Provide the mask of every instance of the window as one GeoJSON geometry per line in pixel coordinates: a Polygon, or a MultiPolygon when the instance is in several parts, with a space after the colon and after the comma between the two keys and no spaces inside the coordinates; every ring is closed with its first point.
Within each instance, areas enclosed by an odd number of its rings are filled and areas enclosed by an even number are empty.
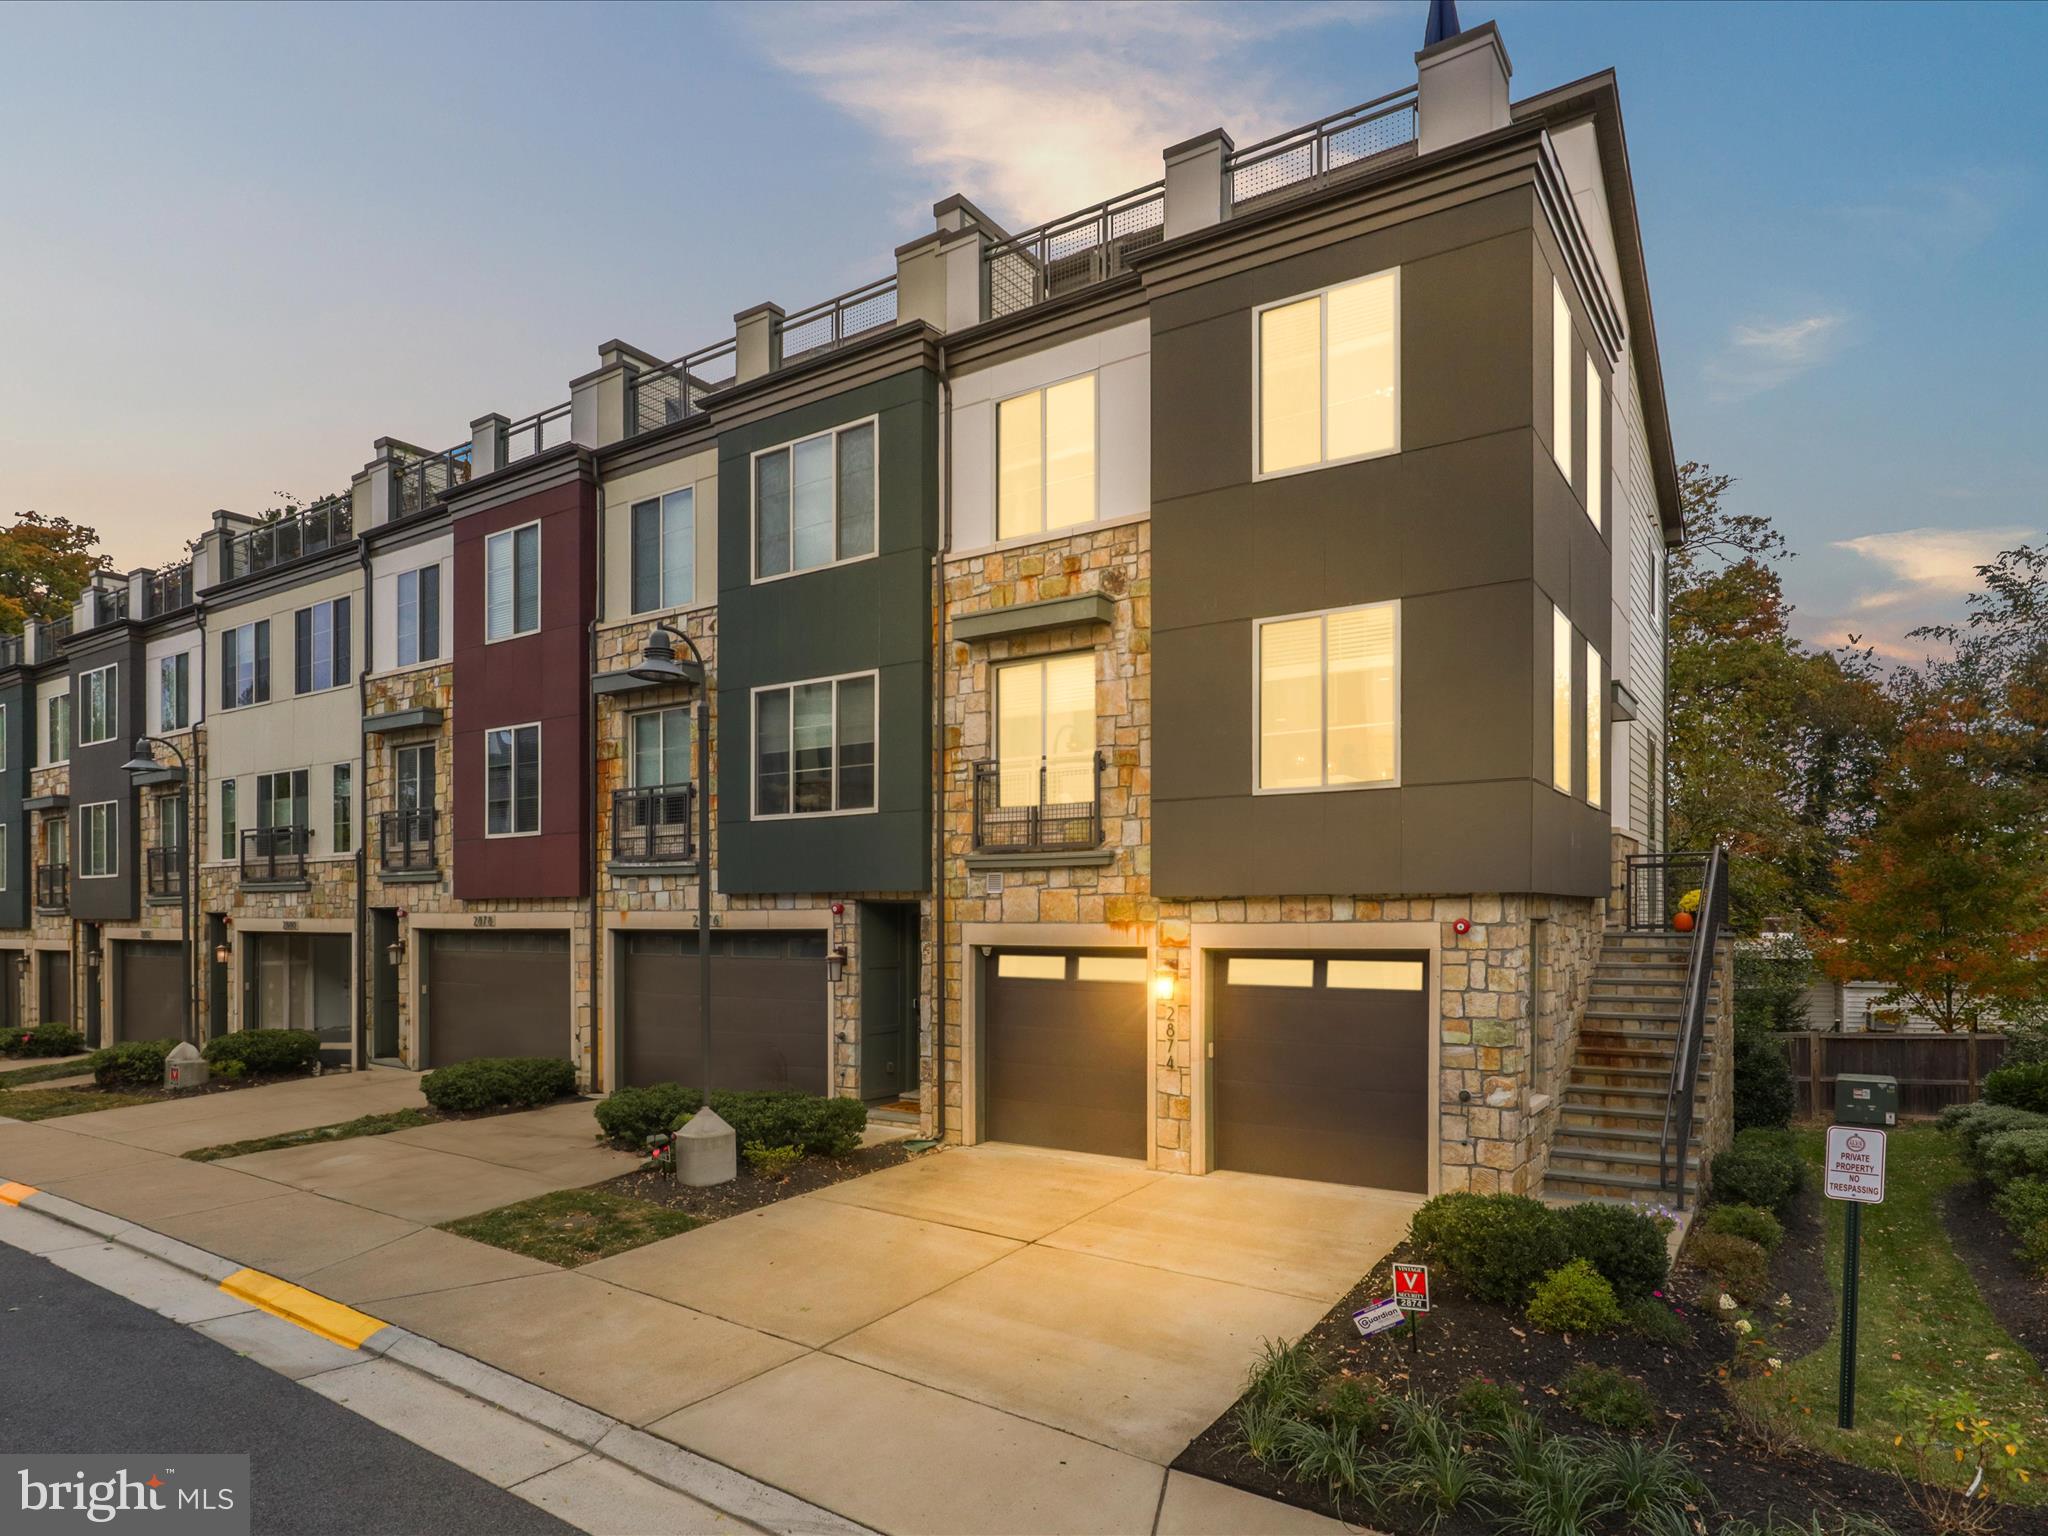
{"type": "Polygon", "coordinates": [[[46,819],[44,833],[48,864],[55,866],[67,866],[69,862],[69,823],[65,816],[59,814],[46,819]]]}
{"type": "Polygon", "coordinates": [[[186,845],[185,803],[177,792],[167,792],[157,797],[158,847],[168,850],[182,850],[186,845]]]}
{"type": "Polygon", "coordinates": [[[159,658],[159,709],[160,729],[171,732],[191,725],[189,675],[191,656],[188,651],[159,658]]]}
{"type": "Polygon", "coordinates": [[[117,717],[118,701],[117,667],[111,665],[83,673],[77,680],[82,716],[78,745],[96,744],[114,739],[119,733],[117,717]]]}
{"type": "Polygon", "coordinates": [[[1091,522],[1097,516],[1096,377],[1091,374],[1002,401],[997,408],[998,538],[1008,539],[1091,522]]]}
{"type": "Polygon", "coordinates": [[[4,892],[7,888],[8,844],[8,828],[6,824],[0,822],[0,892],[4,892]]]}
{"type": "Polygon", "coordinates": [[[539,629],[540,529],[538,522],[488,535],[486,542],[486,590],[487,642],[533,632],[539,629]]]}
{"type": "Polygon", "coordinates": [[[1572,478],[1572,374],[1571,361],[1572,323],[1570,311],[1560,285],[1553,278],[1553,451],[1557,464],[1568,481],[1572,478]]]}
{"type": "Polygon", "coordinates": [[[69,694],[52,696],[47,704],[48,729],[46,734],[47,764],[56,765],[68,762],[70,749],[71,701],[69,694]]]}
{"type": "Polygon", "coordinates": [[[1604,476],[1602,470],[1604,411],[1605,406],[1602,383],[1593,358],[1589,352],[1585,369],[1587,412],[1587,477],[1585,509],[1596,529],[1602,526],[1604,476]]]}
{"type": "Polygon", "coordinates": [[[294,616],[295,644],[295,694],[323,691],[346,684],[350,679],[350,598],[342,597],[297,610],[294,616]]]}
{"type": "Polygon", "coordinates": [[[396,754],[397,808],[401,813],[431,812],[436,804],[435,769],[435,749],[432,743],[399,748],[396,754]]]}
{"type": "Polygon", "coordinates": [[[486,731],[486,772],[487,836],[510,836],[534,834],[540,830],[540,725],[525,725],[486,731]]]}
{"type": "Polygon", "coordinates": [[[1562,611],[1553,606],[1553,690],[1552,711],[1553,783],[1555,788],[1568,795],[1572,789],[1572,681],[1573,639],[1572,626],[1562,611]]]}
{"type": "Polygon", "coordinates": [[[631,607],[634,614],[683,606],[694,602],[695,516],[693,487],[635,503],[631,509],[631,607]]]}
{"type": "MultiPolygon", "coordinates": [[[[8,713],[6,705],[0,703],[0,772],[4,772],[8,765],[8,713]]],[[[4,860],[0,860],[0,864],[4,864],[4,860]]]]}
{"type": "Polygon", "coordinates": [[[274,829],[304,827],[307,821],[309,772],[299,770],[257,775],[256,784],[258,829],[274,829]]]}
{"type": "Polygon", "coordinates": [[[681,707],[635,714],[629,718],[631,762],[629,784],[638,788],[685,785],[691,781],[691,728],[689,710],[681,707]]]}
{"type": "Polygon", "coordinates": [[[1093,801],[1096,734],[1096,656],[1091,652],[1009,664],[996,671],[998,798],[1002,808],[1078,804],[1093,801]]]}
{"type": "Polygon", "coordinates": [[[351,852],[353,848],[353,829],[352,764],[342,763],[333,766],[331,795],[332,829],[331,841],[332,851],[338,854],[351,852]]]}
{"type": "Polygon", "coordinates": [[[269,620],[263,620],[227,629],[221,634],[221,709],[229,710],[268,701],[270,694],[270,645],[269,620]]]}
{"type": "Polygon", "coordinates": [[[1256,312],[1257,335],[1258,474],[1270,475],[1392,452],[1399,447],[1399,271],[1395,269],[1256,312]]]}
{"type": "Polygon", "coordinates": [[[82,866],[79,874],[86,878],[111,877],[117,873],[116,831],[117,827],[116,806],[115,802],[103,802],[80,807],[80,824],[82,866]]]}
{"type": "Polygon", "coordinates": [[[799,572],[874,554],[876,546],[877,461],[874,422],[870,420],[760,453],[753,458],[754,574],[756,581],[799,572]]]}
{"type": "Polygon", "coordinates": [[[1584,647],[1586,674],[1585,726],[1587,769],[1587,801],[1596,808],[1604,805],[1603,769],[1605,696],[1602,659],[1589,640],[1584,647]]]}
{"type": "Polygon", "coordinates": [[[232,779],[222,780],[220,787],[221,859],[230,860],[237,858],[237,781],[232,779]]]}
{"type": "Polygon", "coordinates": [[[1398,604],[1384,603],[1328,613],[1263,621],[1257,631],[1258,738],[1257,787],[1263,792],[1394,784],[1398,773],[1398,604]]]}
{"type": "Polygon", "coordinates": [[[405,666],[436,659],[438,655],[439,627],[439,565],[434,564],[400,573],[396,585],[396,665],[405,666]]]}
{"type": "Polygon", "coordinates": [[[802,815],[873,810],[875,801],[876,677],[873,673],[755,690],[755,817],[802,815]]]}

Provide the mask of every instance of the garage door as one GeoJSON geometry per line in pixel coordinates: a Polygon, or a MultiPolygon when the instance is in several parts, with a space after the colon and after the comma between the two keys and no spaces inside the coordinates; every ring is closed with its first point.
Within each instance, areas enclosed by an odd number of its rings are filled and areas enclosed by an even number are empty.
{"type": "MultiPolygon", "coordinates": [[[[771,1089],[823,1094],[829,1091],[828,991],[825,934],[818,930],[720,930],[712,932],[712,1087],[728,1090],[771,1089]]],[[[697,936],[694,931],[629,933],[624,937],[623,1079],[631,1087],[667,1081],[702,1087],[697,936]]]]}
{"type": "Polygon", "coordinates": [[[112,1035],[115,1040],[175,1040],[183,1037],[184,995],[182,952],[178,943],[123,941],[116,948],[118,993],[112,1035]]]}
{"type": "Polygon", "coordinates": [[[427,1065],[438,1066],[476,1057],[570,1057],[572,1040],[569,934],[559,929],[432,932],[428,937],[425,1003],[427,1065]]]}
{"type": "Polygon", "coordinates": [[[983,1040],[986,1135],[989,1139],[1133,1158],[1147,1156],[1147,1116],[1151,1100],[1146,1073],[1147,962],[1139,955],[998,951],[986,959],[983,1040]]]}
{"type": "Polygon", "coordinates": [[[1231,956],[1215,960],[1212,987],[1214,1158],[1219,1168],[1416,1192],[1427,1192],[1429,1127],[1436,1103],[1429,1072],[1426,956],[1420,954],[1231,956]]]}

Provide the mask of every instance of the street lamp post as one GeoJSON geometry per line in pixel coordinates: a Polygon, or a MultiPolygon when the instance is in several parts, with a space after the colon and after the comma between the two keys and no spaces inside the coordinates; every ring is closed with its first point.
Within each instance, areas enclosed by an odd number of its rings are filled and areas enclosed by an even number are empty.
{"type": "Polygon", "coordinates": [[[194,979],[192,933],[193,870],[190,766],[181,747],[167,738],[144,735],[134,739],[134,754],[122,768],[133,777],[160,771],[151,749],[159,744],[172,752],[177,760],[180,777],[180,868],[181,962],[184,985],[183,1008],[183,1038],[196,1045],[196,989],[194,979]]]}
{"type": "Polygon", "coordinates": [[[629,674],[637,680],[653,684],[690,686],[695,693],[694,717],[697,823],[697,919],[700,1023],[700,1110],[677,1135],[672,1154],[682,1182],[703,1185],[727,1182],[736,1176],[735,1133],[710,1107],[712,1048],[711,922],[711,851],[708,669],[697,646],[685,633],[659,624],[649,634],[640,659],[629,674]],[[677,639],[688,649],[689,660],[679,659],[674,651],[677,639]]]}

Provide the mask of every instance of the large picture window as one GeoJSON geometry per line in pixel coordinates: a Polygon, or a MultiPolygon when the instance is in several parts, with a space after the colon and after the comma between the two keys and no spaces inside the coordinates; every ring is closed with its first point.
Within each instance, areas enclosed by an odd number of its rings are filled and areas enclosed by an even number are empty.
{"type": "Polygon", "coordinates": [[[1399,270],[1395,269],[1257,311],[1256,374],[1258,409],[1257,472],[1272,475],[1393,452],[1399,448],[1399,270]]]}
{"type": "Polygon", "coordinates": [[[630,743],[630,787],[641,788],[684,785],[691,781],[691,729],[689,709],[682,707],[638,713],[629,717],[630,743]]]}
{"type": "Polygon", "coordinates": [[[87,878],[110,877],[118,874],[117,839],[117,807],[115,802],[101,802],[80,807],[80,876],[87,878]]]}
{"type": "Polygon", "coordinates": [[[118,691],[117,668],[111,665],[83,673],[77,680],[80,716],[79,745],[89,745],[113,740],[118,734],[118,691]]]}
{"type": "Polygon", "coordinates": [[[1393,784],[1398,776],[1399,643],[1398,604],[1384,603],[1324,613],[1273,619],[1257,625],[1258,738],[1257,786],[1261,791],[1295,791],[1393,784]]]}
{"type": "Polygon", "coordinates": [[[221,709],[229,710],[267,701],[270,696],[269,620],[262,620],[222,630],[221,635],[221,709]]]}
{"type": "Polygon", "coordinates": [[[486,539],[486,640],[493,641],[534,632],[540,627],[539,594],[541,568],[540,525],[536,522],[490,534],[486,539]]]}
{"type": "Polygon", "coordinates": [[[1091,522],[1097,515],[1097,428],[1096,377],[1090,374],[1002,401],[997,407],[998,538],[1011,539],[1091,522]]]}
{"type": "Polygon", "coordinates": [[[294,616],[295,646],[294,650],[295,694],[323,691],[346,684],[350,679],[350,598],[342,597],[297,610],[294,616]]]}
{"type": "Polygon", "coordinates": [[[436,806],[435,748],[432,742],[399,748],[395,754],[397,808],[402,814],[434,810],[436,806]]]}
{"type": "Polygon", "coordinates": [[[876,514],[878,495],[876,424],[872,419],[756,454],[753,461],[754,579],[769,579],[872,555],[876,549],[876,514]]]}
{"type": "Polygon", "coordinates": [[[755,731],[754,814],[757,818],[867,811],[875,808],[877,675],[871,673],[754,690],[753,699],[755,731]]]}
{"type": "Polygon", "coordinates": [[[1007,664],[996,671],[998,799],[1003,808],[1079,804],[1093,800],[1096,717],[1096,657],[1089,652],[1007,664]]]}
{"type": "Polygon", "coordinates": [[[631,509],[631,606],[634,614],[684,606],[694,602],[695,517],[693,488],[687,488],[635,503],[631,509]]]}
{"type": "Polygon", "coordinates": [[[260,775],[256,777],[257,824],[260,829],[304,828],[307,824],[309,803],[309,771],[302,769],[260,775]]]}
{"type": "Polygon", "coordinates": [[[540,725],[530,724],[486,731],[486,835],[491,837],[532,835],[540,831],[540,725]]]}
{"type": "Polygon", "coordinates": [[[439,596],[439,564],[432,564],[400,573],[396,582],[396,665],[408,666],[438,658],[440,631],[439,596]]]}

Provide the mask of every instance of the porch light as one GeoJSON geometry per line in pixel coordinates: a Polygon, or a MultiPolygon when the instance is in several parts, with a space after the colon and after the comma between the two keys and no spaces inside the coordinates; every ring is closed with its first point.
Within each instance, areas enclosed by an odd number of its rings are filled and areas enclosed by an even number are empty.
{"type": "Polygon", "coordinates": [[[224,940],[216,944],[214,952],[214,960],[217,965],[226,966],[231,961],[231,950],[228,943],[224,940]]]}
{"type": "Polygon", "coordinates": [[[679,660],[674,645],[677,634],[666,625],[657,625],[650,632],[638,663],[631,668],[629,675],[639,681],[660,685],[686,685],[702,689],[706,671],[700,660],[679,660]]]}
{"type": "Polygon", "coordinates": [[[1163,967],[1156,973],[1153,983],[1153,994],[1159,1001],[1171,1001],[1174,997],[1177,985],[1177,972],[1171,968],[1163,967]]]}
{"type": "Polygon", "coordinates": [[[403,939],[394,939],[386,948],[385,953],[388,964],[395,970],[400,964],[405,953],[403,939]]]}
{"type": "Polygon", "coordinates": [[[838,983],[843,976],[848,956],[848,950],[845,944],[834,945],[827,957],[828,981],[834,984],[838,983]]]}

